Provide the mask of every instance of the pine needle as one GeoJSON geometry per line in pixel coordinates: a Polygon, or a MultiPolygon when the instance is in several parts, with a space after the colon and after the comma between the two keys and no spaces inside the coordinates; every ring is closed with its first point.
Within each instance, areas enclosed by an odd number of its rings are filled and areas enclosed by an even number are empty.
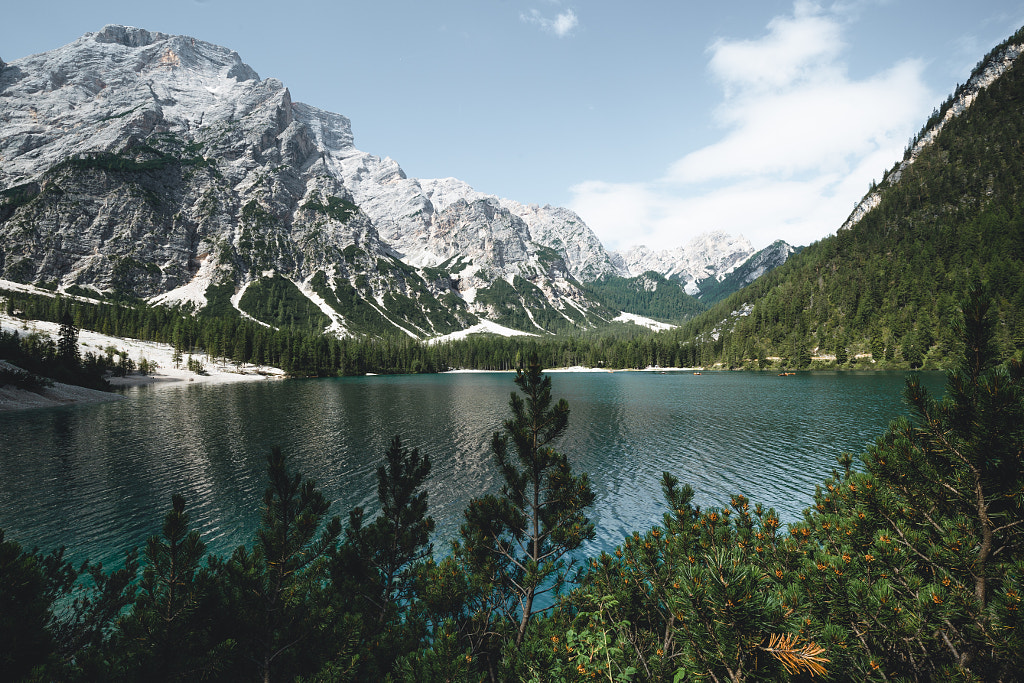
{"type": "Polygon", "coordinates": [[[805,670],[813,676],[819,674],[825,676],[827,672],[824,665],[830,662],[828,658],[821,656],[826,650],[813,642],[798,645],[799,637],[794,635],[786,634],[772,634],[769,638],[768,645],[759,647],[777,659],[791,675],[805,670]]]}

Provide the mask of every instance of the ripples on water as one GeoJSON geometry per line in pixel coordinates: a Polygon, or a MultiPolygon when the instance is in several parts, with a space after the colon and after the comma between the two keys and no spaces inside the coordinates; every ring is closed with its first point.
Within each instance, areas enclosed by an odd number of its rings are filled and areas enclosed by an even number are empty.
{"type": "MultiPolygon", "coordinates": [[[[376,510],[376,469],[393,435],[430,456],[434,468],[428,484],[430,512],[438,523],[434,546],[441,552],[456,533],[469,498],[500,488],[489,450],[490,436],[508,415],[508,396],[514,388],[511,374],[457,374],[310,380],[213,386],[162,385],[129,389],[127,401],[0,414],[0,524],[9,538],[48,549],[65,543],[77,561],[88,557],[117,565],[127,548],[141,546],[149,535],[158,533],[172,493],[184,493],[193,522],[213,553],[228,554],[238,543],[251,543],[265,486],[265,457],[271,446],[280,445],[304,475],[317,479],[343,521],[354,505],[376,510]]],[[[813,499],[814,487],[829,475],[843,451],[861,452],[901,412],[901,373],[804,373],[790,378],[761,373],[553,373],[554,396],[569,400],[570,429],[558,444],[577,470],[589,473],[597,498],[592,515],[599,532],[588,552],[614,547],[629,532],[659,524],[663,510],[660,487],[661,473],[667,470],[694,487],[698,505],[722,505],[736,492],[779,512],[784,521],[796,520],[813,499]]],[[[924,375],[925,386],[941,391],[942,375],[924,375]]]]}

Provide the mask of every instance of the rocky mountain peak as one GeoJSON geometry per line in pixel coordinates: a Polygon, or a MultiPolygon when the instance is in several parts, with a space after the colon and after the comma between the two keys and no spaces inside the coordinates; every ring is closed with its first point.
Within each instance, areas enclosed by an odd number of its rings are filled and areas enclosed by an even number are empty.
{"type": "Polygon", "coordinates": [[[742,236],[733,236],[721,231],[711,231],[695,237],[684,246],[670,249],[654,250],[642,245],[614,254],[615,263],[627,277],[638,276],[650,270],[682,281],[691,293],[697,291],[693,283],[710,278],[721,279],[756,253],[748,239],[742,236]]]}
{"type": "Polygon", "coordinates": [[[114,43],[128,47],[142,47],[150,45],[157,41],[165,40],[170,37],[166,34],[128,26],[116,25],[107,25],[100,31],[91,35],[96,42],[103,43],[114,43]]]}
{"type": "MultiPolygon", "coordinates": [[[[422,180],[408,177],[396,161],[357,150],[348,118],[293,101],[288,88],[276,78],[262,79],[232,50],[192,38],[113,24],[58,49],[16,60],[0,69],[0,159],[0,278],[64,289],[77,286],[171,302],[231,307],[258,318],[259,293],[295,287],[330,319],[329,329],[340,334],[400,332],[414,336],[444,334],[478,322],[477,316],[530,331],[592,326],[615,315],[584,292],[580,283],[621,271],[582,218],[566,208],[524,204],[479,192],[458,179],[422,180]]],[[[721,238],[691,249],[706,273],[724,258],[711,252],[729,241],[721,238]]]]}

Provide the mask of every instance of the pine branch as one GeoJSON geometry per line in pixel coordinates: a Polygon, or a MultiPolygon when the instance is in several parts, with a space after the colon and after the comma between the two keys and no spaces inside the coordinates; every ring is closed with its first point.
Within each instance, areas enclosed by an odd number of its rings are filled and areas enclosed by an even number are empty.
{"type": "Polygon", "coordinates": [[[805,670],[812,676],[819,674],[825,676],[827,672],[824,665],[830,662],[828,658],[821,656],[826,650],[813,642],[807,643],[798,647],[799,636],[787,634],[771,634],[767,646],[760,646],[760,649],[768,653],[782,663],[787,672],[793,675],[805,670]]]}

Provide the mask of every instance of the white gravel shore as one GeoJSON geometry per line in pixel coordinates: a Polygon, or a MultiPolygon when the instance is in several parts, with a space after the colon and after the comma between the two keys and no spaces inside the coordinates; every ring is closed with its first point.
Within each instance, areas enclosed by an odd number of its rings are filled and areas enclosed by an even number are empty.
{"type": "MultiPolygon", "coordinates": [[[[83,330],[79,334],[79,348],[81,353],[105,354],[108,347],[127,354],[137,365],[142,358],[156,365],[156,370],[145,376],[134,374],[123,377],[112,377],[108,379],[113,386],[132,386],[170,382],[221,383],[245,381],[264,381],[285,376],[281,369],[266,366],[223,364],[214,362],[204,354],[192,355],[204,366],[205,374],[198,374],[187,370],[187,353],[176,369],[173,362],[173,346],[127,338],[119,338],[83,330]]],[[[53,387],[36,392],[17,389],[11,386],[0,387],[0,411],[51,406],[91,401],[122,400],[122,394],[98,391],[56,383],[53,387]]],[[[0,314],[0,326],[5,331],[17,331],[21,336],[37,332],[57,339],[59,324],[42,321],[27,321],[0,314]]]]}

